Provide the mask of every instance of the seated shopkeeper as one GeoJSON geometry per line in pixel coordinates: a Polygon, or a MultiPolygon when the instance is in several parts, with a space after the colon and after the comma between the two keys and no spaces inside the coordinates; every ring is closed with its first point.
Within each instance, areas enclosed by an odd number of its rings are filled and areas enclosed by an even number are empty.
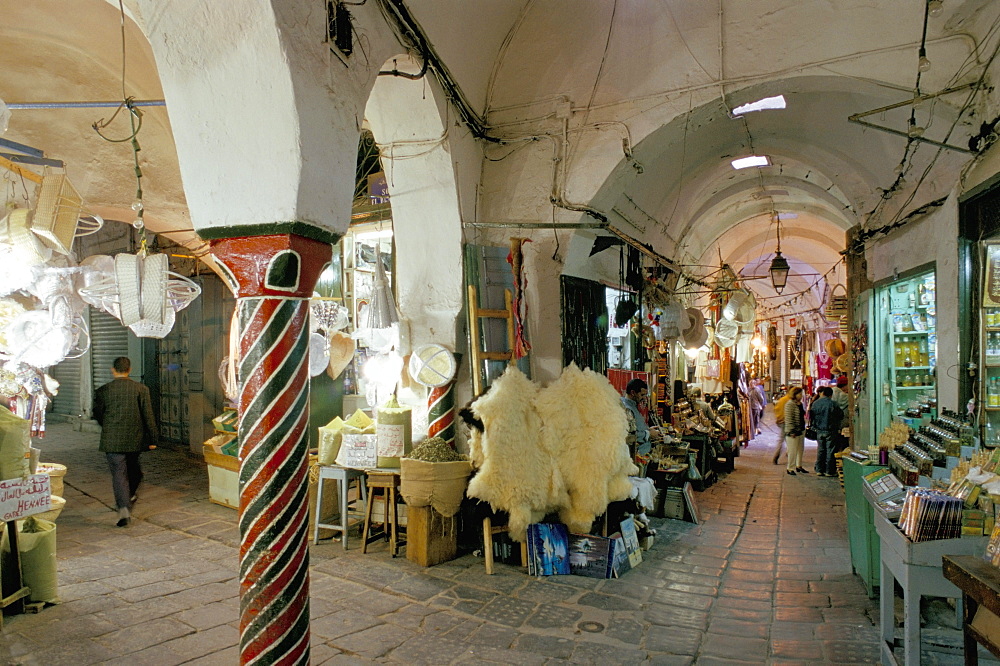
{"type": "Polygon", "coordinates": [[[651,450],[650,431],[645,419],[637,407],[641,401],[646,401],[648,397],[648,385],[643,379],[635,378],[627,383],[625,394],[621,399],[622,404],[633,416],[636,427],[635,455],[648,456],[651,450]]]}

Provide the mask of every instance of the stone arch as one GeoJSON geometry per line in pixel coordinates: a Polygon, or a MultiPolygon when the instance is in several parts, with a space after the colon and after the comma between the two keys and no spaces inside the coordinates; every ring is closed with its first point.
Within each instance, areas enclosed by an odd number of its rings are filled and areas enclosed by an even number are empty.
{"type": "Polygon", "coordinates": [[[463,307],[462,220],[459,193],[460,174],[473,181],[479,177],[474,141],[463,126],[448,122],[448,104],[434,77],[420,75],[422,64],[411,56],[403,54],[387,60],[382,71],[406,71],[420,78],[386,75],[378,76],[366,106],[365,119],[379,146],[391,203],[395,241],[397,246],[397,296],[402,315],[409,323],[411,348],[433,341],[455,349],[459,338],[456,320],[463,307]]]}

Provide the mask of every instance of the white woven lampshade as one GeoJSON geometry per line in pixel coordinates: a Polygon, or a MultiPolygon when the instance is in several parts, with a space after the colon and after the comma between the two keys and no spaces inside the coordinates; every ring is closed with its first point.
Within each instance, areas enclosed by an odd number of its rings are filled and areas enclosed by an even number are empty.
{"type": "Polygon", "coordinates": [[[82,198],[68,179],[65,174],[46,171],[38,190],[38,194],[31,225],[31,231],[39,237],[47,246],[64,255],[70,254],[73,242],[77,232],[82,206],[82,198]]]}

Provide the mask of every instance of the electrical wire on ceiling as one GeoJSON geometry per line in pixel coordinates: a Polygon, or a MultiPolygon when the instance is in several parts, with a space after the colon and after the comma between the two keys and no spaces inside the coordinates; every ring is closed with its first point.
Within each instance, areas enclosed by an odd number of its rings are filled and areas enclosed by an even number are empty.
{"type": "MultiPolygon", "coordinates": [[[[939,147],[916,183],[911,193],[890,222],[875,229],[863,229],[856,237],[847,251],[855,254],[863,252],[866,243],[877,237],[882,236],[915,220],[922,216],[918,211],[943,204],[945,197],[929,203],[916,210],[905,213],[906,208],[912,201],[938,159],[944,148],[939,147]]],[[[987,72],[1000,51],[1000,39],[984,66],[982,72],[962,106],[957,113],[944,139],[947,142],[962,116],[972,103],[982,88],[987,72]]],[[[981,157],[981,153],[971,160],[969,164],[974,164],[981,157]]]]}
{"type": "MultiPolygon", "coordinates": [[[[900,190],[905,181],[905,175],[913,165],[913,155],[910,151],[915,142],[913,138],[908,138],[900,164],[901,168],[893,184],[883,191],[883,196],[868,215],[860,233],[856,236],[847,253],[861,253],[868,242],[905,225],[922,216],[916,213],[946,199],[945,197],[925,205],[915,211],[906,211],[939,158],[944,148],[940,146],[927,164],[906,200],[900,205],[890,222],[875,228],[870,228],[871,222],[879,218],[885,204],[895,191],[900,190]]],[[[996,45],[986,62],[982,64],[982,70],[965,101],[956,114],[941,143],[947,143],[962,117],[971,105],[980,91],[990,67],[1000,51],[1000,39],[996,45]]],[[[922,40],[919,53],[925,56],[927,18],[929,11],[925,2],[925,14],[922,40]]],[[[959,67],[959,71],[949,81],[957,82],[971,57],[971,53],[959,67]]],[[[920,98],[920,82],[921,72],[918,66],[914,99],[920,98]]],[[[962,176],[980,159],[981,153],[973,158],[963,169],[962,176]]],[[[994,34],[1000,24],[1000,18],[991,27],[989,35],[994,34]]],[[[910,125],[915,126],[915,108],[911,108],[910,125]]],[[[973,52],[977,54],[980,46],[978,43],[973,52]]]]}
{"type": "Polygon", "coordinates": [[[144,220],[144,207],[142,181],[143,176],[138,156],[141,149],[137,137],[142,125],[142,113],[133,103],[132,98],[127,95],[126,86],[126,67],[127,63],[126,42],[126,19],[123,4],[123,0],[119,0],[121,39],[121,80],[122,102],[110,119],[95,121],[92,126],[96,133],[104,140],[114,143],[129,142],[131,146],[136,187],[135,199],[131,206],[136,216],[131,225],[138,231],[140,243],[140,251],[145,254],[148,242],[144,220]],[[123,139],[112,139],[104,135],[101,130],[109,126],[123,108],[127,110],[130,122],[131,134],[123,139]]]}
{"type": "MultiPolygon", "coordinates": [[[[843,256],[838,261],[831,266],[824,274],[817,278],[814,282],[804,289],[788,296],[784,302],[771,306],[761,308],[762,313],[772,312],[787,306],[792,305],[797,302],[806,294],[810,292],[823,281],[832,273],[846,260],[843,256]]],[[[759,297],[758,300],[767,300],[773,298],[779,298],[787,296],[785,295],[777,295],[771,296],[759,297]]]]}

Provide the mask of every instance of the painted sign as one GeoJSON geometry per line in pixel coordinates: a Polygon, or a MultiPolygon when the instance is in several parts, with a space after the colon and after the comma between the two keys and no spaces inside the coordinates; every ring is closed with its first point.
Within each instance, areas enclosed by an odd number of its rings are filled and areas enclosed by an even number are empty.
{"type": "Polygon", "coordinates": [[[336,459],[337,464],[349,468],[373,468],[377,467],[378,446],[377,441],[377,435],[343,434],[341,446],[336,459]]]}
{"type": "Polygon", "coordinates": [[[51,503],[51,493],[50,478],[48,474],[37,474],[22,478],[0,481],[0,522],[18,520],[34,514],[41,513],[49,510],[51,503]]]}

